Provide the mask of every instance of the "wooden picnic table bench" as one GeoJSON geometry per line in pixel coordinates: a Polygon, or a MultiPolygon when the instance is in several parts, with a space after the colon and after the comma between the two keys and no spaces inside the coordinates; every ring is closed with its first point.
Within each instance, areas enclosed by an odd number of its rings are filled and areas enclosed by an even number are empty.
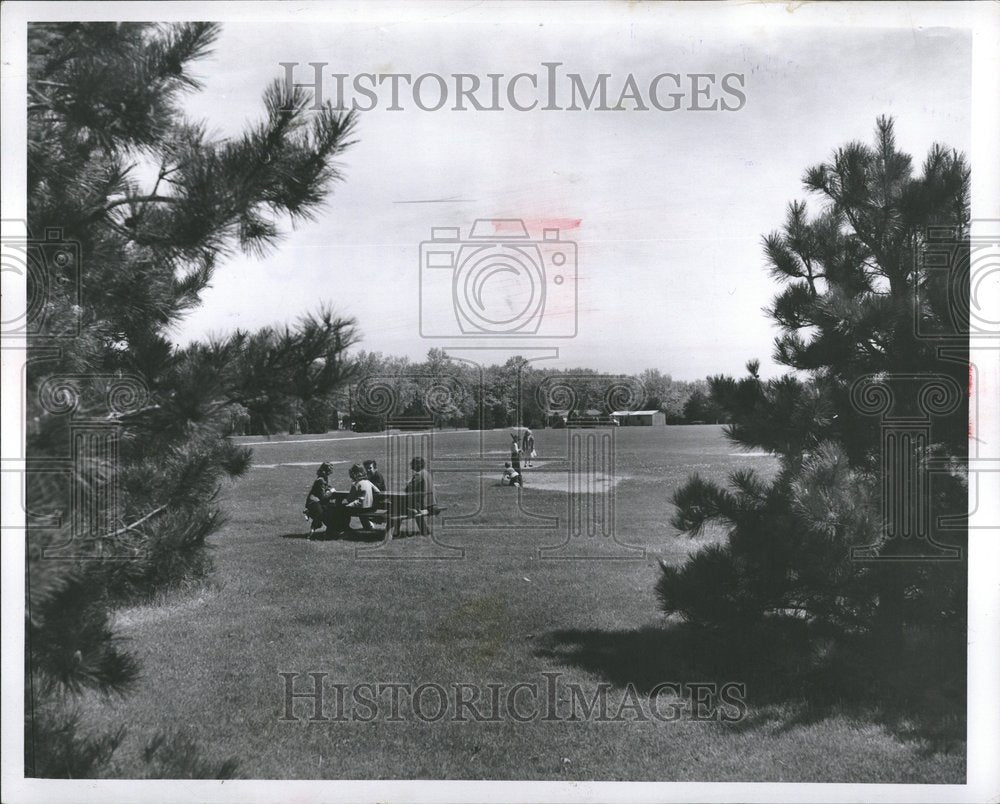
{"type": "Polygon", "coordinates": [[[391,538],[399,535],[402,523],[407,520],[416,520],[421,527],[421,531],[427,534],[431,533],[431,517],[438,515],[446,509],[435,504],[419,508],[413,505],[413,497],[405,492],[374,492],[374,507],[370,509],[363,509],[356,507],[350,507],[343,505],[350,500],[350,492],[334,491],[329,500],[352,518],[364,519],[386,523],[386,538],[391,538]]]}

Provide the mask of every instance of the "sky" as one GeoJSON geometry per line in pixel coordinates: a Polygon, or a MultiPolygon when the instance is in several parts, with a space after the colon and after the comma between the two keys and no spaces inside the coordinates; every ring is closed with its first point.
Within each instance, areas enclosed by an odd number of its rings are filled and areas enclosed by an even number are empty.
{"type": "MultiPolygon", "coordinates": [[[[458,227],[459,240],[435,248],[464,264],[457,252],[476,219],[524,219],[532,241],[542,240],[542,228],[558,228],[561,244],[517,252],[544,266],[540,272],[481,274],[487,306],[523,303],[542,325],[536,337],[501,340],[512,355],[528,345],[559,349],[553,364],[627,374],[653,367],[685,381],[718,373],[741,374],[748,359],[759,358],[766,377],[783,371],[770,360],[776,329],[761,311],[779,289],[767,274],[760,237],[781,226],[788,202],[807,197],[800,180],[806,168],[829,158],[835,148],[852,140],[870,141],[878,114],[896,117],[898,144],[920,164],[932,142],[943,142],[968,153],[970,145],[970,39],[967,31],[939,28],[763,28],[674,14],[674,8],[633,16],[624,5],[620,16],[483,23],[457,12],[397,23],[226,23],[213,55],[195,64],[205,90],[188,98],[185,110],[219,136],[231,135],[262,116],[261,92],[284,72],[280,62],[297,62],[296,80],[312,81],[310,62],[325,62],[324,94],[335,95],[334,74],[389,73],[488,74],[544,73],[543,62],[560,62],[559,74],[579,73],[590,87],[598,73],[609,73],[613,97],[631,73],[641,88],[659,73],[742,74],[745,103],[736,111],[707,111],[650,109],[535,111],[421,111],[404,84],[400,111],[391,111],[388,86],[379,89],[380,107],[360,114],[355,143],[340,160],[345,176],[314,221],[288,226],[281,245],[263,258],[236,256],[221,265],[202,303],[173,334],[179,344],[216,333],[291,321],[324,303],[358,320],[363,349],[421,359],[429,348],[493,344],[494,338],[469,339],[458,326],[450,272],[422,267],[421,243],[430,239],[432,227],[458,227]],[[568,254],[555,286],[554,252],[568,254]],[[533,275],[547,290],[543,300],[529,291],[533,275]]],[[[510,234],[504,225],[490,224],[485,231],[510,234]]]]}

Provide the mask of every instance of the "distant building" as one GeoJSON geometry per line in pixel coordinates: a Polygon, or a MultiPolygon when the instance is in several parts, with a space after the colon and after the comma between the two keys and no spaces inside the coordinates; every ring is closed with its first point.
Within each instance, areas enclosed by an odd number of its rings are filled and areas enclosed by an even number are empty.
{"type": "Polygon", "coordinates": [[[558,428],[566,427],[573,428],[597,428],[618,426],[619,422],[611,416],[597,409],[586,409],[582,410],[550,410],[547,422],[549,427],[558,428]]]}
{"type": "Polygon", "coordinates": [[[664,412],[657,410],[646,410],[644,411],[616,411],[611,414],[612,418],[616,420],[621,426],[657,426],[666,424],[666,417],[664,412]]]}

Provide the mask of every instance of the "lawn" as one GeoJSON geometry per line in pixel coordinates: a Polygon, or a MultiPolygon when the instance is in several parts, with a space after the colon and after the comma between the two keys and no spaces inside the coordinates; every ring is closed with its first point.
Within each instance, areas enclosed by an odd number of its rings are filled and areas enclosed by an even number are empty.
{"type": "MultiPolygon", "coordinates": [[[[954,705],[935,692],[912,712],[885,710],[862,692],[847,696],[815,668],[816,650],[795,654],[786,634],[753,646],[709,647],[659,613],[654,592],[659,560],[674,563],[716,533],[692,541],[670,528],[670,494],[692,470],[717,478],[741,466],[774,471],[771,456],[739,454],[713,425],[586,431],[545,430],[536,434],[537,466],[527,470],[524,492],[497,485],[509,438],[504,431],[435,433],[430,447],[438,502],[447,508],[431,539],[414,535],[383,544],[380,534],[356,534],[344,540],[307,540],[302,501],[320,460],[336,461],[334,483],[344,489],[349,463],[373,456],[396,484],[408,452],[388,453],[384,435],[336,434],[258,443],[252,471],[223,492],[228,522],[213,538],[216,572],[208,584],[171,595],[158,605],[120,611],[116,626],[142,662],[144,676],[137,692],[122,700],[86,703],[98,726],[127,724],[129,732],[112,765],[113,776],[139,775],[143,745],[159,729],[179,730],[196,739],[209,760],[238,759],[240,775],[255,778],[375,778],[748,781],[963,782],[966,754],[954,705]],[[418,718],[405,708],[393,718],[386,693],[373,720],[349,707],[343,720],[310,721],[311,701],[295,700],[288,720],[283,673],[292,673],[296,692],[310,687],[309,673],[325,673],[325,715],[335,717],[335,684],[438,684],[449,693],[457,685],[508,690],[521,682],[540,686],[558,672],[557,704],[565,715],[570,684],[592,693],[603,683],[615,710],[631,688],[644,696],[659,683],[726,682],[745,684],[746,715],[729,722],[716,716],[699,719],[682,689],[675,718],[605,717],[512,718],[418,718]]],[[[423,700],[434,714],[436,692],[423,700]]]]}

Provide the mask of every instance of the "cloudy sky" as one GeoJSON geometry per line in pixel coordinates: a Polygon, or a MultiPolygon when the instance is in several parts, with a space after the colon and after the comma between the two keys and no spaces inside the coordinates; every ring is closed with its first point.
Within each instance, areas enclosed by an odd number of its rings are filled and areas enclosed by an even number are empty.
{"type": "Polygon", "coordinates": [[[765,271],[759,238],[781,224],[788,201],[803,197],[802,172],[851,139],[870,140],[877,114],[896,117],[899,144],[919,162],[935,140],[968,152],[970,145],[970,40],[966,30],[904,26],[893,28],[766,28],[663,6],[638,13],[630,5],[597,20],[578,13],[520,22],[483,22],[456,6],[418,21],[227,23],[213,56],[197,64],[206,89],[189,100],[189,112],[223,137],[261,116],[260,94],[267,83],[283,74],[280,62],[299,62],[296,79],[311,81],[309,62],[326,62],[324,93],[335,94],[334,74],[388,73],[489,75],[545,74],[542,62],[560,62],[559,75],[579,73],[589,85],[603,72],[615,98],[630,73],[644,90],[658,73],[743,74],[745,102],[738,111],[691,111],[689,92],[678,111],[624,109],[620,111],[463,111],[418,109],[404,84],[400,111],[390,111],[388,85],[379,89],[379,107],[360,116],[356,143],[342,158],[346,176],[317,220],[290,230],[281,247],[263,259],[236,257],[221,267],[202,305],[175,334],[181,344],[206,334],[291,320],[325,301],[358,320],[365,348],[420,359],[430,347],[461,343],[421,337],[421,298],[425,333],[458,330],[448,298],[421,292],[420,245],[435,227],[459,227],[464,239],[476,218],[523,218],[534,238],[551,225],[576,244],[575,276],[564,266],[565,282],[548,288],[548,312],[565,314],[576,285],[577,336],[531,344],[559,346],[558,363],[626,373],[653,367],[687,380],[718,372],[741,373],[746,360],[760,357],[766,374],[778,372],[770,357],[775,330],[760,311],[777,290],[765,271]]]}

